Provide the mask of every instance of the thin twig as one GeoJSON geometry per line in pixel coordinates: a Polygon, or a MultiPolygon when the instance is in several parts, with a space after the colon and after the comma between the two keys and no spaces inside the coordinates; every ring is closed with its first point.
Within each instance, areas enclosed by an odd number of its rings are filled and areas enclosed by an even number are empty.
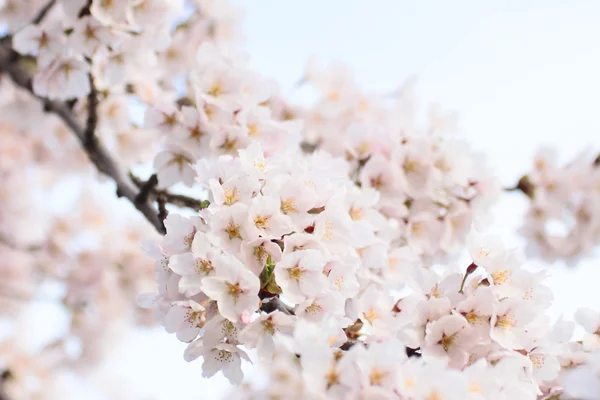
{"type": "Polygon", "coordinates": [[[81,18],[88,15],[91,15],[91,10],[92,0],[88,0],[86,4],[80,11],[78,15],[78,18],[81,18]]]}
{"type": "Polygon", "coordinates": [[[158,209],[159,213],[159,218],[161,222],[162,226],[166,233],[166,228],[164,225],[164,221],[167,217],[168,215],[168,211],[166,207],[167,202],[165,197],[164,194],[159,194],[157,198],[158,209]]]}
{"type": "Polygon", "coordinates": [[[98,122],[98,107],[99,105],[98,94],[92,74],[88,74],[88,78],[90,86],[90,92],[87,98],[88,102],[87,106],[88,112],[84,137],[84,143],[90,143],[95,140],[95,133],[98,122]]]}
{"type": "Polygon", "coordinates": [[[150,201],[136,204],[135,200],[138,194],[139,190],[128,175],[95,135],[91,141],[86,134],[86,131],[73,112],[65,103],[54,101],[38,96],[34,93],[32,85],[32,76],[18,65],[19,57],[4,41],[0,47],[0,71],[7,73],[16,85],[26,90],[40,101],[46,110],[59,116],[77,138],[91,161],[100,172],[109,177],[115,182],[118,196],[127,198],[145,217],[155,228],[159,233],[164,234],[165,229],[156,209],[150,201]]]}
{"type": "MultiPolygon", "coordinates": [[[[154,183],[147,195],[149,200],[155,200],[161,195],[165,202],[182,208],[189,208],[198,211],[208,207],[209,201],[196,199],[185,195],[171,193],[165,190],[158,190],[154,183]]],[[[142,191],[144,190],[144,186],[154,179],[152,175],[148,181],[144,181],[130,173],[131,178],[138,188],[142,191]]]]}
{"type": "Polygon", "coordinates": [[[31,22],[31,24],[37,25],[37,24],[41,23],[56,2],[56,0],[50,0],[45,6],[40,9],[36,16],[31,22]]]}

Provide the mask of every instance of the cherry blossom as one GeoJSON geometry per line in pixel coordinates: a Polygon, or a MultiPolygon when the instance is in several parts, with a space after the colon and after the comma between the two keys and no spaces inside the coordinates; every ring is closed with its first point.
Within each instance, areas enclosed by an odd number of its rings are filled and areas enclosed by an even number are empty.
{"type": "Polygon", "coordinates": [[[322,68],[311,62],[301,82],[317,90],[315,101],[300,107],[270,79],[253,70],[238,42],[239,11],[226,2],[210,0],[61,0],[57,2],[0,0],[0,23],[6,27],[0,46],[0,178],[0,273],[0,310],[11,331],[0,339],[3,369],[0,388],[14,398],[57,398],[58,374],[76,376],[94,370],[126,329],[159,325],[187,346],[182,358],[201,363],[202,376],[209,378],[220,372],[237,388],[233,398],[364,399],[549,399],[561,396],[595,400],[600,394],[600,313],[585,307],[575,313],[578,330],[569,319],[552,319],[553,292],[546,284],[551,268],[536,271],[532,263],[495,233],[491,207],[503,192],[520,192],[528,206],[520,232],[528,255],[548,261],[563,260],[573,264],[592,253],[599,240],[599,157],[585,151],[563,166],[556,151],[542,148],[533,158],[533,167],[512,186],[503,191],[493,171],[457,132],[456,116],[436,106],[421,110],[409,81],[391,96],[362,91],[350,71],[338,63],[322,68]],[[20,341],[30,308],[53,284],[59,288],[49,300],[68,316],[64,335],[30,352],[20,341]],[[242,360],[262,378],[243,381],[242,360]]]}

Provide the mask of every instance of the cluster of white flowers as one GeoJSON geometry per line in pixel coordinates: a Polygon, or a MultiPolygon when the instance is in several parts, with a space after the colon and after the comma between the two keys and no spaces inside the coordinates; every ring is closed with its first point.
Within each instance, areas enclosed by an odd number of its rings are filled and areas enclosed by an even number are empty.
{"type": "MultiPolygon", "coordinates": [[[[221,372],[239,388],[236,398],[360,399],[549,399],[557,396],[596,400],[600,395],[600,314],[584,308],[574,317],[586,332],[581,341],[573,341],[574,323],[548,318],[553,293],[543,284],[545,274],[528,270],[518,252],[504,247],[498,238],[477,234],[501,188],[481,158],[454,134],[455,118],[434,108],[420,119],[410,84],[388,96],[363,93],[346,70],[336,65],[323,70],[311,63],[303,81],[316,87],[321,96],[308,108],[291,105],[270,81],[253,72],[237,48],[239,12],[222,0],[0,0],[0,23],[9,34],[0,41],[0,67],[7,78],[0,81],[0,253],[0,312],[18,327],[25,310],[47,281],[64,289],[57,299],[71,318],[64,336],[29,355],[19,346],[19,329],[0,341],[0,366],[13,374],[9,385],[1,383],[15,397],[52,398],[53,392],[43,390],[55,370],[72,371],[98,362],[122,325],[151,325],[150,311],[135,308],[133,298],[156,283],[159,291],[140,297],[140,303],[153,310],[160,324],[188,345],[185,360],[202,359],[203,377],[221,372]],[[121,206],[106,201],[90,180],[89,155],[62,120],[50,113],[52,104],[59,104],[99,142],[129,169],[152,162],[155,173],[147,182],[131,178],[134,205],[147,200],[159,231],[163,215],[167,235],[143,249],[155,260],[154,273],[138,247],[151,228],[114,213],[121,206]],[[82,182],[82,192],[66,213],[52,211],[50,194],[82,182]],[[181,184],[189,187],[194,214],[184,216],[164,201],[181,184]],[[242,360],[260,362],[265,383],[243,384],[242,360]],[[472,261],[465,269],[450,264],[467,245],[472,261]],[[8,65],[34,75],[31,87],[15,78],[8,65]],[[79,346],[76,356],[66,349],[74,340],[79,346]],[[38,100],[18,86],[57,103],[38,100]]],[[[600,242],[600,160],[581,156],[565,167],[557,166],[553,152],[538,153],[533,169],[514,187],[527,195],[531,204],[522,229],[531,252],[548,259],[578,260],[600,242]]]]}
{"type": "MultiPolygon", "coordinates": [[[[245,354],[234,346],[240,343],[253,347],[266,357],[273,354],[273,341],[261,336],[290,324],[290,317],[280,313],[260,318],[241,331],[241,321],[250,322],[261,305],[260,299],[267,299],[280,295],[293,307],[297,316],[312,321],[321,321],[333,315],[339,330],[353,322],[345,316],[344,303],[358,293],[359,280],[381,279],[381,265],[370,266],[359,276],[361,257],[378,263],[377,256],[388,257],[385,242],[386,220],[370,206],[376,193],[362,191],[347,179],[347,163],[318,151],[306,157],[296,149],[279,156],[265,157],[259,142],[253,142],[237,156],[222,155],[213,160],[204,160],[197,165],[198,181],[209,193],[210,206],[197,217],[189,219],[172,213],[166,218],[167,233],[160,248],[152,251],[157,259],[155,271],[159,289],[159,318],[170,332],[177,332],[180,339],[190,342],[190,354],[205,356],[217,351],[222,357],[227,348],[237,361],[245,354]],[[207,331],[196,339],[203,327],[207,331]]],[[[208,376],[217,371],[205,362],[204,372],[208,376]]],[[[206,358],[228,362],[229,358],[210,357],[206,358]]]]}
{"type": "Polygon", "coordinates": [[[542,149],[536,154],[532,171],[520,180],[517,188],[527,194],[530,200],[529,208],[521,232],[527,239],[527,243],[531,254],[549,261],[561,259],[575,263],[581,256],[588,255],[600,239],[600,159],[591,157],[588,153],[579,156],[565,166],[559,166],[557,152],[551,149],[542,149]]]}
{"type": "Polygon", "coordinates": [[[359,89],[347,71],[335,65],[322,70],[310,64],[305,80],[315,86],[321,95],[313,107],[299,112],[306,124],[305,138],[309,143],[334,155],[343,156],[352,164],[352,178],[358,186],[375,188],[381,196],[376,208],[387,217],[398,221],[399,240],[406,242],[420,255],[430,259],[455,254],[464,244],[464,239],[473,221],[484,221],[491,203],[498,197],[500,187],[479,156],[470,151],[467,144],[453,135],[454,119],[452,115],[446,116],[433,107],[423,123],[417,116],[411,82],[394,94],[387,96],[366,94],[359,89]]]}
{"type": "Polygon", "coordinates": [[[164,148],[156,157],[154,163],[160,187],[168,187],[180,181],[191,187],[194,182],[193,164],[199,159],[211,159],[223,154],[236,155],[238,150],[246,148],[252,140],[261,141],[266,155],[281,153],[289,148],[299,147],[301,125],[294,121],[276,121],[266,103],[274,94],[273,85],[250,71],[240,62],[226,56],[214,45],[205,42],[200,48],[197,54],[197,69],[190,79],[193,90],[193,106],[183,106],[179,109],[173,104],[153,107],[148,109],[145,116],[145,128],[159,130],[165,139],[164,148]]]}
{"type": "MultiPolygon", "coordinates": [[[[386,230],[380,214],[370,206],[364,206],[364,214],[372,217],[356,221],[352,217],[352,199],[365,194],[344,177],[344,168],[315,169],[324,163],[324,152],[304,158],[287,155],[292,162],[264,155],[255,141],[237,157],[224,156],[198,164],[198,180],[210,193],[211,205],[197,217],[187,218],[172,213],[166,220],[168,232],[161,245],[148,251],[156,258],[155,274],[160,292],[146,299],[168,331],[189,344],[185,360],[203,359],[203,376],[210,377],[220,370],[235,385],[242,381],[241,359],[250,361],[247,349],[256,349],[256,359],[268,366],[266,387],[243,386],[240,394],[248,398],[290,398],[533,399],[563,390],[561,371],[585,361],[579,344],[571,340],[573,325],[560,321],[551,326],[547,314],[553,293],[542,283],[545,275],[524,269],[519,253],[505,249],[498,238],[471,236],[468,241],[473,263],[466,269],[421,267],[415,254],[404,248],[373,256],[369,249],[386,245],[386,230]],[[405,283],[409,290],[399,291],[405,283]]],[[[591,333],[583,344],[597,339],[598,321],[585,322],[594,317],[582,314],[577,317],[591,333]]]]}

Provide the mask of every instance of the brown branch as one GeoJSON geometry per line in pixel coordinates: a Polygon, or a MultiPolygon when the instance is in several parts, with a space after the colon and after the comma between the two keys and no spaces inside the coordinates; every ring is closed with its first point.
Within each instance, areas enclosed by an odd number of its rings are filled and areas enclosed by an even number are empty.
{"type": "Polygon", "coordinates": [[[159,214],[159,218],[161,221],[162,226],[166,233],[166,228],[164,225],[164,221],[167,217],[168,215],[168,211],[166,207],[167,202],[165,197],[163,194],[159,194],[157,198],[158,210],[159,214]]]}
{"type": "MultiPolygon", "coordinates": [[[[139,184],[140,191],[135,201],[138,203],[142,203],[147,201],[151,192],[155,189],[158,183],[158,178],[156,174],[153,174],[140,188],[139,184]]],[[[137,186],[137,182],[133,181],[135,182],[137,186]]]]}
{"type": "Polygon", "coordinates": [[[135,200],[138,195],[139,190],[127,173],[125,173],[119,164],[95,135],[86,135],[86,129],[79,121],[71,109],[64,103],[50,100],[36,95],[33,90],[32,83],[32,76],[18,65],[19,55],[10,48],[9,41],[3,41],[0,46],[0,72],[6,73],[16,85],[26,90],[40,101],[46,110],[58,116],[67,126],[77,138],[91,161],[100,172],[109,177],[115,182],[118,196],[127,198],[145,217],[155,228],[159,233],[164,234],[165,230],[164,226],[155,207],[148,201],[136,204],[135,200]]]}
{"type": "Polygon", "coordinates": [[[273,312],[277,310],[287,315],[295,315],[293,308],[290,307],[285,304],[277,297],[274,297],[267,301],[262,302],[260,309],[262,311],[269,313],[273,312]]]}
{"type": "Polygon", "coordinates": [[[167,203],[183,208],[189,208],[198,211],[208,207],[210,203],[206,200],[200,200],[190,197],[184,195],[171,193],[165,190],[160,190],[156,189],[156,184],[153,183],[155,175],[151,176],[148,181],[144,181],[130,173],[130,177],[139,189],[143,191],[145,186],[151,183],[151,187],[148,190],[147,197],[152,200],[156,199],[160,196],[167,203]]]}
{"type": "Polygon", "coordinates": [[[10,380],[13,376],[10,370],[11,369],[4,369],[0,374],[0,400],[10,400],[10,398],[3,388],[4,384],[4,382],[10,380]]]}
{"type": "Polygon", "coordinates": [[[31,24],[37,25],[37,24],[41,23],[48,13],[52,8],[56,2],[56,0],[50,0],[45,6],[40,9],[36,16],[31,22],[31,24]]]}
{"type": "Polygon", "coordinates": [[[92,0],[88,0],[85,6],[83,7],[82,8],[78,14],[78,18],[81,18],[88,15],[91,15],[91,10],[92,0]]]}
{"type": "Polygon", "coordinates": [[[94,141],[95,133],[98,122],[98,107],[99,105],[98,94],[92,74],[88,74],[88,78],[90,86],[90,92],[87,98],[88,102],[87,106],[88,110],[88,115],[84,135],[84,139],[85,143],[89,143],[94,141]]]}

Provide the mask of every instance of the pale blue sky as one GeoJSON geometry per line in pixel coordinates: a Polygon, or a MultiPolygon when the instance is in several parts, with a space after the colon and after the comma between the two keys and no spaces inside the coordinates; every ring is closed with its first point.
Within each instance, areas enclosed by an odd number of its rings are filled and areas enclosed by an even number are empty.
{"type": "MultiPolygon", "coordinates": [[[[486,152],[488,160],[506,185],[513,184],[529,166],[533,151],[541,144],[551,144],[559,147],[567,157],[590,145],[600,151],[600,120],[597,116],[600,105],[600,2],[576,0],[505,0],[501,2],[453,0],[405,1],[315,0],[293,1],[271,0],[236,0],[246,11],[244,30],[252,67],[279,82],[286,93],[293,93],[293,85],[301,77],[308,58],[314,54],[324,60],[343,60],[354,72],[359,82],[369,89],[390,92],[412,75],[418,76],[417,92],[425,101],[440,102],[445,109],[459,112],[461,132],[479,149],[486,152]]],[[[185,363],[181,357],[185,346],[159,330],[152,334],[137,334],[130,336],[126,344],[116,349],[115,358],[106,366],[131,384],[134,392],[147,394],[155,399],[219,399],[226,382],[220,376],[209,382],[201,378],[201,362],[185,363]]],[[[557,295],[556,312],[572,312],[576,304],[598,305],[596,261],[591,260],[582,266],[578,278],[558,268],[550,282],[557,295]]],[[[502,200],[495,216],[503,221],[494,228],[510,242],[519,243],[513,232],[526,205],[515,192],[502,200]]]]}

